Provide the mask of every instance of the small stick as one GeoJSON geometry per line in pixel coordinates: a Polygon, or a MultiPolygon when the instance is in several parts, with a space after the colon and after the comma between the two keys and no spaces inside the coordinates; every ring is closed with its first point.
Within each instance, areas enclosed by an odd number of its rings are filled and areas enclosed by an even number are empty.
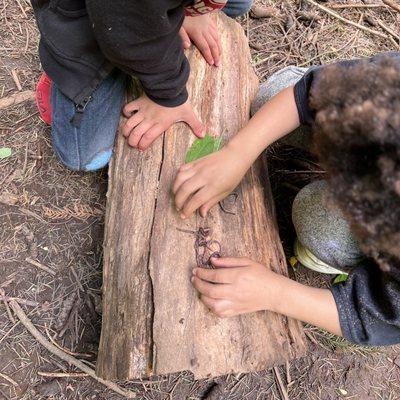
{"type": "Polygon", "coordinates": [[[96,375],[94,370],[82,362],[64,352],[55,346],[46,339],[31,322],[23,310],[17,302],[11,300],[10,305],[16,315],[20,321],[34,338],[51,353],[57,356],[62,360],[76,367],[100,383],[117,393],[128,398],[136,398],[136,393],[122,388],[113,382],[101,378],[96,375]]]}
{"type": "Polygon", "coordinates": [[[90,376],[86,373],[82,372],[54,372],[38,371],[37,373],[39,376],[55,378],[61,378],[65,377],[70,378],[85,377],[90,376]]]}
{"type": "Polygon", "coordinates": [[[400,42],[400,36],[387,26],[380,20],[377,20],[376,22],[381,28],[394,37],[394,38],[400,42]]]}
{"type": "Polygon", "coordinates": [[[396,4],[394,1],[390,0],[382,0],[383,3],[390,7],[398,12],[400,12],[400,5],[396,4]]]}
{"type": "Polygon", "coordinates": [[[0,288],[4,288],[10,285],[15,279],[16,272],[12,273],[9,277],[9,279],[0,284],[0,288]]]}
{"type": "Polygon", "coordinates": [[[353,21],[347,19],[338,14],[334,11],[318,3],[313,0],[305,0],[307,3],[311,4],[335,18],[336,18],[345,23],[355,27],[359,29],[375,35],[385,39],[389,39],[390,38],[386,35],[380,32],[364,26],[360,24],[353,21]]]}
{"type": "Polygon", "coordinates": [[[20,82],[19,79],[17,72],[15,69],[12,69],[11,72],[11,74],[15,84],[16,84],[18,90],[21,91],[22,91],[22,87],[20,82]]]}
{"type": "Polygon", "coordinates": [[[56,272],[52,269],[30,258],[26,258],[25,261],[34,266],[54,276],[55,274],[56,276],[56,272]]]}
{"type": "Polygon", "coordinates": [[[8,317],[13,325],[14,324],[16,323],[16,322],[12,314],[9,306],[7,302],[5,301],[4,300],[4,304],[6,308],[6,310],[8,317]]]}
{"type": "Polygon", "coordinates": [[[10,106],[17,105],[28,100],[33,101],[35,98],[35,93],[31,90],[27,90],[25,91],[16,93],[7,97],[3,98],[0,99],[0,109],[4,109],[10,106]]]}
{"type": "MultiPolygon", "coordinates": [[[[8,301],[4,301],[4,304],[6,308],[6,311],[10,320],[12,322],[13,326],[16,322],[12,314],[9,306],[7,302],[8,301]]],[[[0,287],[0,295],[5,296],[5,292],[4,289],[0,287]]]]}
{"type": "Polygon", "coordinates": [[[385,5],[381,4],[330,4],[329,7],[333,9],[338,9],[357,8],[379,8],[386,7],[385,5]]]}
{"type": "Polygon", "coordinates": [[[17,3],[19,7],[25,18],[26,19],[28,18],[26,13],[24,9],[19,0],[17,0],[17,3]]]}
{"type": "Polygon", "coordinates": [[[16,297],[11,297],[4,295],[0,295],[0,301],[11,302],[13,301],[27,306],[36,307],[40,304],[39,303],[34,301],[31,301],[16,297]]]}
{"type": "Polygon", "coordinates": [[[94,356],[91,354],[85,353],[81,353],[73,352],[66,348],[58,344],[51,336],[46,326],[45,331],[46,329],[46,333],[50,341],[57,347],[61,350],[68,354],[72,356],[88,358],[92,358],[94,356]]]}
{"type": "Polygon", "coordinates": [[[286,378],[288,386],[290,385],[292,381],[290,373],[290,365],[288,361],[286,361],[286,374],[287,380],[286,378]]]}
{"type": "Polygon", "coordinates": [[[0,377],[4,379],[10,383],[14,386],[18,386],[18,383],[16,382],[11,378],[4,374],[0,372],[0,377]]]}
{"type": "Polygon", "coordinates": [[[281,396],[282,400],[289,400],[288,394],[286,389],[283,383],[283,381],[278,368],[277,367],[273,367],[273,371],[275,379],[276,382],[281,396]]]}

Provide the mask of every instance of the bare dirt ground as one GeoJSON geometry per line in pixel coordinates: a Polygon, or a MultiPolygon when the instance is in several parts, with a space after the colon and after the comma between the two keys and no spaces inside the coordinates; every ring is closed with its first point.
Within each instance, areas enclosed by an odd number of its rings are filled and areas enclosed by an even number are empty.
{"type": "MultiPolygon", "coordinates": [[[[43,334],[88,363],[95,363],[100,330],[101,310],[101,276],[103,221],[107,180],[107,172],[82,174],[69,171],[60,165],[52,153],[50,131],[39,119],[33,101],[0,110],[0,147],[10,147],[13,155],[0,161],[0,296],[16,297],[32,303],[21,305],[31,321],[43,334]]],[[[305,327],[309,348],[308,355],[276,370],[237,376],[231,375],[213,380],[194,381],[192,375],[185,373],[120,384],[135,391],[138,399],[285,399],[279,388],[276,372],[281,376],[283,386],[291,399],[375,399],[394,400],[400,398],[400,357],[397,348],[361,348],[311,327],[305,327]]],[[[250,41],[254,65],[261,80],[266,80],[274,71],[291,64],[305,66],[324,63],[337,59],[367,56],[380,52],[399,49],[400,13],[378,1],[364,1],[364,8],[348,7],[353,1],[329,1],[316,3],[333,8],[342,17],[379,32],[380,36],[346,24],[305,1],[271,1],[256,2],[272,8],[274,16],[267,18],[244,17],[241,21],[250,41]]],[[[43,348],[28,332],[11,310],[7,302],[0,300],[0,399],[117,399],[122,398],[88,377],[71,377],[76,370],[43,348]],[[55,372],[63,373],[63,377],[55,378],[50,375],[55,372]]],[[[4,99],[20,91],[33,90],[41,71],[37,53],[38,34],[29,2],[25,0],[1,0],[0,5],[0,98],[4,99]]],[[[315,165],[280,148],[271,155],[273,179],[285,247],[290,250],[290,199],[303,184],[315,176],[315,165]],[[307,169],[294,175],[290,171],[307,169]]],[[[300,269],[295,272],[296,278],[315,285],[327,285],[328,279],[300,269]]]]}

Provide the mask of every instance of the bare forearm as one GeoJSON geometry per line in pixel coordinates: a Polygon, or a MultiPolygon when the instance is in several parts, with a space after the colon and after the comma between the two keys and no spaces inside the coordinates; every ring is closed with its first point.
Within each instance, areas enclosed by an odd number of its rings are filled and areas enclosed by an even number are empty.
{"type": "Polygon", "coordinates": [[[264,105],[251,119],[248,124],[235,135],[227,145],[231,147],[237,147],[240,151],[241,155],[251,164],[269,145],[296,129],[300,125],[298,112],[294,96],[294,87],[292,86],[280,92],[264,105]]]}
{"type": "Polygon", "coordinates": [[[279,276],[279,295],[274,299],[269,299],[269,308],[276,312],[319,327],[337,335],[342,336],[337,307],[331,291],[327,289],[316,288],[304,285],[283,276],[279,276]]]}

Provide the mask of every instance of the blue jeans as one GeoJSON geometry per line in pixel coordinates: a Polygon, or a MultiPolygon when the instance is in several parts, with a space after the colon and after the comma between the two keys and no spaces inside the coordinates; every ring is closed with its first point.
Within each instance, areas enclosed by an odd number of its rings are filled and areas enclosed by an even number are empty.
{"type": "MultiPolygon", "coordinates": [[[[70,100],[53,84],[51,91],[52,123],[52,139],[54,151],[62,163],[67,167],[73,170],[88,171],[98,170],[107,165],[111,157],[124,98],[127,76],[116,68],[97,88],[86,108],[79,129],[72,125],[71,120],[75,113],[75,104],[70,100]]],[[[252,5],[252,0],[229,0],[223,10],[227,15],[233,18],[246,13],[252,5]]]]}
{"type": "Polygon", "coordinates": [[[126,75],[115,69],[99,86],[92,95],[92,99],[87,105],[79,129],[70,122],[76,111],[74,103],[69,99],[53,84],[51,88],[52,130],[52,138],[53,148],[60,161],[67,167],[73,170],[90,171],[97,170],[107,165],[111,157],[124,98],[126,75]]]}

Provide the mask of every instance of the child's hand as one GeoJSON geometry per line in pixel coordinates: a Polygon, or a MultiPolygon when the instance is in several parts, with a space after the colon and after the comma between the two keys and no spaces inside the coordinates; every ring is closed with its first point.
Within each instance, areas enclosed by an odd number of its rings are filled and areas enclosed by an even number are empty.
{"type": "Polygon", "coordinates": [[[219,39],[215,22],[211,18],[209,14],[204,14],[204,15],[192,17],[188,16],[185,17],[183,24],[179,32],[185,49],[190,48],[191,40],[199,50],[207,62],[211,65],[220,66],[220,61],[222,49],[221,44],[219,39]]]}
{"type": "Polygon", "coordinates": [[[181,213],[181,218],[187,218],[200,207],[200,215],[205,217],[210,208],[216,204],[234,190],[239,183],[246,172],[250,165],[237,152],[228,145],[217,152],[188,164],[183,165],[179,170],[174,183],[172,190],[175,195],[175,202],[177,210],[181,213]]]}
{"type": "Polygon", "coordinates": [[[144,94],[139,98],[131,102],[126,104],[123,110],[124,115],[128,118],[122,129],[122,133],[127,139],[130,146],[135,147],[142,151],[146,150],[154,141],[158,137],[172,125],[177,122],[184,122],[188,124],[196,136],[200,138],[204,137],[203,126],[195,114],[189,102],[176,107],[164,107],[152,101],[144,94]]]}
{"type": "Polygon", "coordinates": [[[280,283],[282,279],[287,279],[269,270],[263,265],[251,260],[247,258],[213,258],[212,263],[217,269],[194,268],[193,273],[192,282],[195,288],[199,291],[201,301],[214,313],[220,317],[229,317],[241,314],[254,312],[261,310],[274,310],[275,303],[279,297],[280,283]]]}

